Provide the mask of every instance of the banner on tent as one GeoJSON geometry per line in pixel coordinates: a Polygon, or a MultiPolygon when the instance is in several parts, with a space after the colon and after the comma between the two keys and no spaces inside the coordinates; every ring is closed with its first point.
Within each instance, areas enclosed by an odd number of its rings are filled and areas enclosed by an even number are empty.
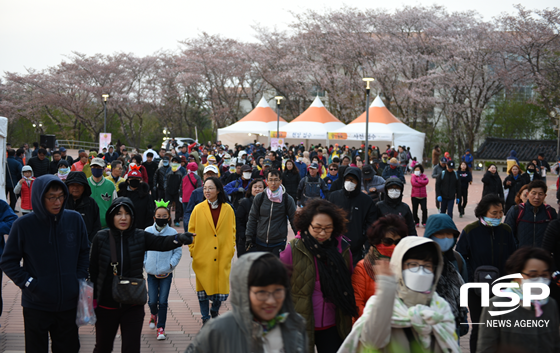
{"type": "MultiPolygon", "coordinates": [[[[364,133],[352,133],[332,132],[328,132],[328,139],[341,140],[365,140],[366,134],[364,133]]],[[[368,133],[368,141],[392,141],[392,134],[388,133],[368,133]]]]}
{"type": "Polygon", "coordinates": [[[271,150],[276,150],[281,149],[285,146],[286,148],[284,139],[280,138],[281,139],[275,138],[271,138],[270,140],[271,150]]]}
{"type": "MultiPolygon", "coordinates": [[[[295,139],[319,139],[323,140],[327,139],[327,135],[323,132],[318,133],[310,132],[286,132],[280,131],[280,137],[282,138],[295,139]]],[[[271,137],[276,137],[276,131],[271,131],[270,136],[271,137]]]]}
{"type": "Polygon", "coordinates": [[[99,152],[103,151],[102,150],[102,148],[107,147],[111,142],[111,133],[100,133],[99,138],[99,152]]]}
{"type": "MultiPolygon", "coordinates": [[[[277,131],[270,131],[270,137],[272,138],[276,138],[278,137],[277,135],[277,131]]],[[[280,131],[279,134],[280,135],[279,137],[282,138],[286,138],[287,134],[286,132],[282,131],[280,131]]]]}

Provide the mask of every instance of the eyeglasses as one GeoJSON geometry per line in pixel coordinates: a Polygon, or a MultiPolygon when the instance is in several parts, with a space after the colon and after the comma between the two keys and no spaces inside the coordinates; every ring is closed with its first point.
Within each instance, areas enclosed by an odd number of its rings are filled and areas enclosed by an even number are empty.
{"type": "Polygon", "coordinates": [[[551,274],[550,271],[546,270],[548,271],[543,271],[543,273],[539,275],[537,272],[526,273],[522,272],[521,273],[529,278],[534,279],[539,277],[546,278],[550,278],[551,274]]]}
{"type": "Polygon", "coordinates": [[[396,245],[400,242],[401,238],[395,240],[395,239],[388,237],[384,237],[381,241],[384,245],[389,246],[396,245]]]}
{"type": "Polygon", "coordinates": [[[204,189],[203,187],[203,192],[208,191],[216,190],[216,188],[214,187],[205,187],[204,189]]]}
{"type": "Polygon", "coordinates": [[[315,232],[319,233],[324,232],[327,234],[332,232],[334,228],[333,226],[325,227],[313,226],[311,223],[310,226],[313,230],[315,232]]]}
{"type": "Polygon", "coordinates": [[[329,168],[330,171],[336,171],[339,169],[335,168],[329,168]]]}
{"type": "Polygon", "coordinates": [[[63,202],[65,198],[65,195],[63,195],[56,197],[57,196],[50,197],[45,199],[51,203],[56,203],[54,202],[59,201],[63,202]]]}
{"type": "Polygon", "coordinates": [[[266,301],[270,298],[271,294],[275,300],[280,300],[284,299],[285,295],[285,288],[280,288],[272,292],[267,291],[263,291],[253,292],[253,294],[255,294],[257,300],[262,302],[266,301]]]}
{"type": "Polygon", "coordinates": [[[268,179],[268,181],[267,179],[268,183],[278,183],[282,181],[279,179],[268,179]]]}
{"type": "Polygon", "coordinates": [[[420,263],[416,262],[408,262],[404,264],[407,270],[408,269],[412,271],[410,272],[416,273],[422,268],[431,272],[433,272],[433,265],[431,264],[427,264],[421,265],[420,263]]]}

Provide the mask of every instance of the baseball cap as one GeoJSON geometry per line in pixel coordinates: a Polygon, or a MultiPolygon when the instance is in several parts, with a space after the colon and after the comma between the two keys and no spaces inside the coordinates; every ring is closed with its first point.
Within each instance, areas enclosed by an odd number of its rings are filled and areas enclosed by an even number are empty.
{"type": "Polygon", "coordinates": [[[105,163],[103,159],[99,158],[93,158],[90,164],[92,166],[96,166],[105,167],[105,163]]]}
{"type": "Polygon", "coordinates": [[[271,166],[272,164],[271,160],[269,159],[265,159],[263,163],[263,166],[271,166]]]}
{"type": "Polygon", "coordinates": [[[451,169],[454,169],[455,167],[455,162],[453,160],[449,160],[451,161],[447,162],[447,167],[451,169]]]}
{"type": "Polygon", "coordinates": [[[445,163],[447,163],[447,159],[444,157],[442,157],[440,161],[440,162],[445,163]]]}
{"type": "Polygon", "coordinates": [[[366,165],[362,167],[362,172],[363,176],[367,178],[372,177],[375,173],[373,167],[370,165],[366,165]]]}
{"type": "Polygon", "coordinates": [[[204,174],[208,172],[212,172],[216,174],[218,174],[218,170],[216,166],[212,165],[209,165],[204,168],[204,174]]]}
{"type": "Polygon", "coordinates": [[[314,169],[318,169],[318,164],[316,163],[311,163],[309,166],[309,168],[314,169]]]}
{"type": "Polygon", "coordinates": [[[60,147],[59,151],[61,152],[65,152],[66,150],[66,148],[64,147],[60,147]]]}
{"type": "Polygon", "coordinates": [[[250,171],[253,169],[250,166],[245,164],[245,166],[244,164],[241,168],[241,171],[245,172],[246,171],[250,171]]]}

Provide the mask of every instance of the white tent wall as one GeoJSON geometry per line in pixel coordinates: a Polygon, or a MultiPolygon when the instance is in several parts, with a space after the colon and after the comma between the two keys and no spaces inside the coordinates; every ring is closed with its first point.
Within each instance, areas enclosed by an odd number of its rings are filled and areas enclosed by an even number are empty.
{"type": "Polygon", "coordinates": [[[5,176],[6,168],[6,141],[8,130],[8,119],[4,117],[0,117],[0,161],[3,166],[2,171],[0,174],[0,199],[6,201],[5,187],[6,183],[6,174],[5,176]]]}
{"type": "Polygon", "coordinates": [[[398,145],[404,145],[410,148],[410,153],[412,157],[416,157],[418,162],[422,162],[423,160],[422,158],[423,154],[425,135],[424,133],[414,133],[416,134],[394,132],[394,145],[396,150],[398,145]]]}
{"type": "Polygon", "coordinates": [[[222,144],[227,145],[232,149],[237,144],[246,145],[252,143],[256,140],[262,143],[268,143],[268,139],[267,135],[268,131],[261,136],[261,134],[255,133],[251,133],[249,137],[249,132],[230,132],[224,133],[219,131],[223,129],[218,129],[218,135],[217,140],[222,141],[222,144]]]}

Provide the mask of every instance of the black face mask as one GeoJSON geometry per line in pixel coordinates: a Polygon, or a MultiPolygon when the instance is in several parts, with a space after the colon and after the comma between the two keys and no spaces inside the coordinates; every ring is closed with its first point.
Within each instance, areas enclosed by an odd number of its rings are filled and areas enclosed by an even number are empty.
{"type": "Polygon", "coordinates": [[[157,225],[157,226],[162,227],[163,227],[168,224],[168,218],[156,218],[155,221],[157,225]]]}
{"type": "Polygon", "coordinates": [[[140,180],[136,179],[132,179],[128,181],[129,185],[134,188],[136,188],[140,186],[141,182],[140,180]]]}

